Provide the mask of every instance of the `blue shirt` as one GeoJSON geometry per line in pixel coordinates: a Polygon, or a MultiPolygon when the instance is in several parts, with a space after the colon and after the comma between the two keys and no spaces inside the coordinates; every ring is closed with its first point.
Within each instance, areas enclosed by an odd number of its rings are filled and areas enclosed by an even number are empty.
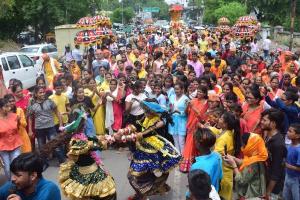
{"type": "Polygon", "coordinates": [[[215,152],[211,152],[210,154],[202,156],[199,156],[195,158],[196,162],[192,165],[190,171],[197,169],[200,169],[206,172],[210,176],[211,180],[211,184],[215,187],[218,192],[219,190],[219,188],[220,182],[223,176],[222,167],[222,159],[219,153],[215,152]]]}
{"type": "MultiPolygon", "coordinates": [[[[17,191],[16,194],[20,196],[22,200],[61,200],[60,190],[56,184],[43,178],[41,178],[38,182],[35,189],[35,192],[28,196],[25,196],[21,191],[17,191]]],[[[6,200],[9,195],[10,195],[9,190],[15,185],[10,181],[9,181],[0,188],[0,200],[6,200]]]]}
{"type": "MultiPolygon", "coordinates": [[[[298,167],[300,167],[300,145],[294,146],[290,145],[288,148],[288,151],[286,161],[289,164],[298,167]]],[[[286,172],[289,176],[294,177],[300,177],[300,172],[294,170],[288,169],[286,169],[286,172]]]]}

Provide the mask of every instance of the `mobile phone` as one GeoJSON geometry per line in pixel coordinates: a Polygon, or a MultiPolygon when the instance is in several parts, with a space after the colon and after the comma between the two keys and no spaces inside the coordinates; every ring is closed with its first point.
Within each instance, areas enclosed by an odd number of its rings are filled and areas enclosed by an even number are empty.
{"type": "Polygon", "coordinates": [[[224,154],[227,155],[227,145],[224,145],[224,154]]]}

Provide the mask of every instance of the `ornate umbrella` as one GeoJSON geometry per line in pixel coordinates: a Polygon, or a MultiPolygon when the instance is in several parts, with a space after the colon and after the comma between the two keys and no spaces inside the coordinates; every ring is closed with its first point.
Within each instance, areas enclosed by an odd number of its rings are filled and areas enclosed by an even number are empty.
{"type": "Polygon", "coordinates": [[[241,26],[257,25],[258,22],[256,18],[252,16],[243,16],[239,18],[236,23],[237,24],[241,26]]]}
{"type": "Polygon", "coordinates": [[[75,44],[82,44],[87,45],[92,44],[96,42],[97,38],[96,34],[94,30],[82,30],[84,31],[79,31],[76,35],[74,39],[75,44]]]}
{"type": "Polygon", "coordinates": [[[156,31],[158,29],[154,26],[150,25],[146,27],[145,30],[146,33],[152,33],[156,31]]]}
{"type": "Polygon", "coordinates": [[[229,19],[225,17],[222,17],[218,20],[218,24],[219,26],[224,25],[229,25],[230,23],[229,19]]]}
{"type": "Polygon", "coordinates": [[[173,5],[172,4],[169,10],[171,17],[171,21],[178,21],[180,20],[183,9],[183,6],[176,4],[173,5]]]}
{"type": "Polygon", "coordinates": [[[111,25],[111,22],[109,17],[98,15],[97,15],[93,17],[93,19],[96,25],[100,26],[109,27],[110,29],[111,25]]]}
{"type": "Polygon", "coordinates": [[[95,20],[93,18],[89,17],[84,17],[80,19],[78,19],[80,20],[76,23],[77,27],[87,28],[91,28],[95,27],[96,23],[95,25],[95,20]]]}
{"type": "Polygon", "coordinates": [[[234,26],[232,29],[232,33],[236,38],[245,39],[250,38],[255,36],[256,30],[247,26],[234,26]]]}
{"type": "Polygon", "coordinates": [[[219,25],[217,28],[218,31],[223,34],[227,34],[230,33],[231,30],[229,26],[227,25],[219,25]]]}
{"type": "Polygon", "coordinates": [[[102,36],[109,35],[113,35],[113,33],[111,29],[103,27],[99,27],[95,29],[95,32],[97,37],[102,36]]]}

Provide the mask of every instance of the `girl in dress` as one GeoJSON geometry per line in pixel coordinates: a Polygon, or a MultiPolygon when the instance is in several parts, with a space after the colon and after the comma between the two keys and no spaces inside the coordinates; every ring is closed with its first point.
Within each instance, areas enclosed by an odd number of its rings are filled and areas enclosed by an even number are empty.
{"type": "Polygon", "coordinates": [[[170,190],[170,188],[166,183],[170,171],[177,166],[181,158],[180,154],[170,142],[161,136],[160,132],[164,130],[164,125],[166,120],[167,121],[172,124],[172,119],[165,108],[161,107],[157,102],[141,101],[140,103],[146,113],[146,117],[141,124],[142,126],[142,131],[135,134],[128,135],[133,128],[128,127],[120,130],[114,135],[116,139],[123,139],[127,138],[131,141],[135,141],[135,145],[136,149],[133,153],[133,158],[131,162],[128,174],[128,178],[131,185],[136,192],[135,196],[129,198],[129,200],[146,200],[148,196],[159,194],[161,195],[170,190]],[[165,122],[163,119],[161,118],[165,118],[165,122]],[[159,177],[158,174],[162,174],[159,177]]]}
{"type": "Polygon", "coordinates": [[[178,151],[182,153],[184,148],[185,142],[186,131],[186,127],[187,119],[186,110],[189,100],[189,99],[184,93],[184,86],[181,84],[175,84],[175,95],[171,96],[169,100],[169,106],[171,113],[172,111],[172,116],[173,124],[169,124],[168,131],[169,129],[169,134],[171,134],[172,135],[174,140],[175,146],[178,150],[178,151]]]}
{"type": "Polygon", "coordinates": [[[81,109],[74,109],[72,113],[74,121],[65,127],[64,128],[67,135],[72,135],[69,145],[68,160],[64,163],[60,165],[59,176],[59,180],[62,191],[72,200],[84,200],[88,199],[103,200],[116,200],[116,186],[114,181],[110,174],[105,170],[103,169],[102,164],[97,151],[105,149],[107,143],[103,137],[96,137],[96,135],[87,135],[83,133],[86,125],[86,121],[88,113],[86,113],[81,109]]]}

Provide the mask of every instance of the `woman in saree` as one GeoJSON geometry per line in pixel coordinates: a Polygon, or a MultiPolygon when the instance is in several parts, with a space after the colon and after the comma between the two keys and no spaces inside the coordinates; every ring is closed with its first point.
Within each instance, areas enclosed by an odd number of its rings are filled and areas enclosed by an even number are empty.
{"type": "Polygon", "coordinates": [[[268,153],[263,139],[260,135],[253,133],[245,133],[242,137],[243,146],[241,150],[245,158],[240,159],[230,155],[225,155],[223,158],[226,162],[228,164],[234,169],[235,179],[234,177],[235,183],[235,188],[237,192],[239,200],[242,200],[252,198],[258,198],[264,196],[266,189],[265,171],[264,164],[268,157],[268,153]]]}
{"type": "Polygon", "coordinates": [[[112,78],[112,74],[109,72],[108,71],[105,75],[104,81],[103,82],[100,86],[102,90],[106,91],[109,90],[110,81],[112,78]]]}
{"type": "Polygon", "coordinates": [[[30,96],[30,92],[28,90],[24,90],[22,84],[14,84],[11,88],[11,90],[13,94],[15,97],[16,103],[16,107],[21,108],[24,112],[26,114],[27,107],[29,104],[30,96]]]}
{"type": "MultiPolygon", "coordinates": [[[[221,128],[220,129],[213,127],[207,126],[217,137],[215,145],[214,150],[222,155],[231,155],[238,156],[240,153],[241,144],[240,129],[240,122],[233,114],[228,112],[224,112],[219,119],[217,127],[221,128]]],[[[223,177],[221,183],[221,188],[219,193],[222,198],[226,200],[232,200],[233,194],[233,169],[222,162],[223,166],[222,168],[223,172],[223,177]]]]}
{"type": "Polygon", "coordinates": [[[106,91],[106,114],[105,123],[106,127],[109,131],[109,134],[112,134],[113,132],[117,132],[117,130],[121,129],[123,121],[123,119],[122,121],[123,115],[124,107],[121,101],[124,97],[125,96],[125,92],[124,88],[125,86],[122,82],[118,83],[119,82],[115,79],[111,79],[110,82],[110,86],[109,84],[110,89],[106,91]]]}
{"type": "Polygon", "coordinates": [[[140,103],[146,112],[146,117],[142,123],[142,132],[137,132],[134,136],[126,135],[128,128],[119,130],[114,136],[116,138],[132,138],[130,139],[136,138],[135,143],[136,149],[133,153],[133,158],[130,164],[128,175],[129,182],[137,194],[129,199],[132,200],[146,200],[148,196],[159,194],[161,195],[170,190],[170,188],[166,183],[170,171],[177,166],[181,158],[180,154],[172,144],[166,139],[160,135],[160,131],[164,131],[165,121],[161,118],[165,118],[170,123],[172,123],[172,119],[165,108],[161,107],[157,102],[141,101],[140,103]],[[161,174],[160,177],[156,175],[161,174]]]}
{"type": "Polygon", "coordinates": [[[99,105],[97,109],[92,113],[92,116],[97,135],[104,135],[105,133],[105,93],[103,89],[98,86],[97,87],[96,81],[92,78],[86,80],[87,86],[88,87],[84,89],[84,94],[89,97],[91,98],[93,104],[95,105],[99,105]]]}
{"type": "Polygon", "coordinates": [[[269,96],[271,100],[275,100],[275,98],[277,98],[281,96],[284,92],[284,91],[279,88],[279,82],[280,82],[278,77],[277,76],[273,76],[270,80],[270,86],[269,90],[268,95],[269,96]]]}
{"type": "Polygon", "coordinates": [[[81,77],[81,70],[79,66],[77,64],[75,60],[76,59],[72,59],[69,64],[68,67],[68,68],[70,72],[73,76],[74,80],[79,80],[81,77]]]}
{"type": "Polygon", "coordinates": [[[187,128],[187,134],[185,147],[182,154],[183,158],[180,164],[180,171],[183,172],[188,172],[194,160],[195,156],[197,156],[197,153],[196,148],[194,142],[194,134],[197,129],[197,125],[199,121],[202,121],[206,119],[205,114],[208,108],[208,103],[207,101],[208,97],[207,92],[207,88],[203,86],[199,86],[197,90],[197,97],[190,101],[190,102],[187,107],[187,114],[188,116],[186,128],[187,128]]]}
{"type": "Polygon", "coordinates": [[[243,106],[243,112],[242,116],[245,121],[247,122],[247,127],[250,132],[254,132],[260,134],[261,134],[261,131],[259,126],[261,113],[265,110],[266,107],[269,107],[262,98],[262,97],[260,93],[259,86],[255,84],[254,84],[249,88],[247,89],[246,98],[246,102],[243,106]]]}

